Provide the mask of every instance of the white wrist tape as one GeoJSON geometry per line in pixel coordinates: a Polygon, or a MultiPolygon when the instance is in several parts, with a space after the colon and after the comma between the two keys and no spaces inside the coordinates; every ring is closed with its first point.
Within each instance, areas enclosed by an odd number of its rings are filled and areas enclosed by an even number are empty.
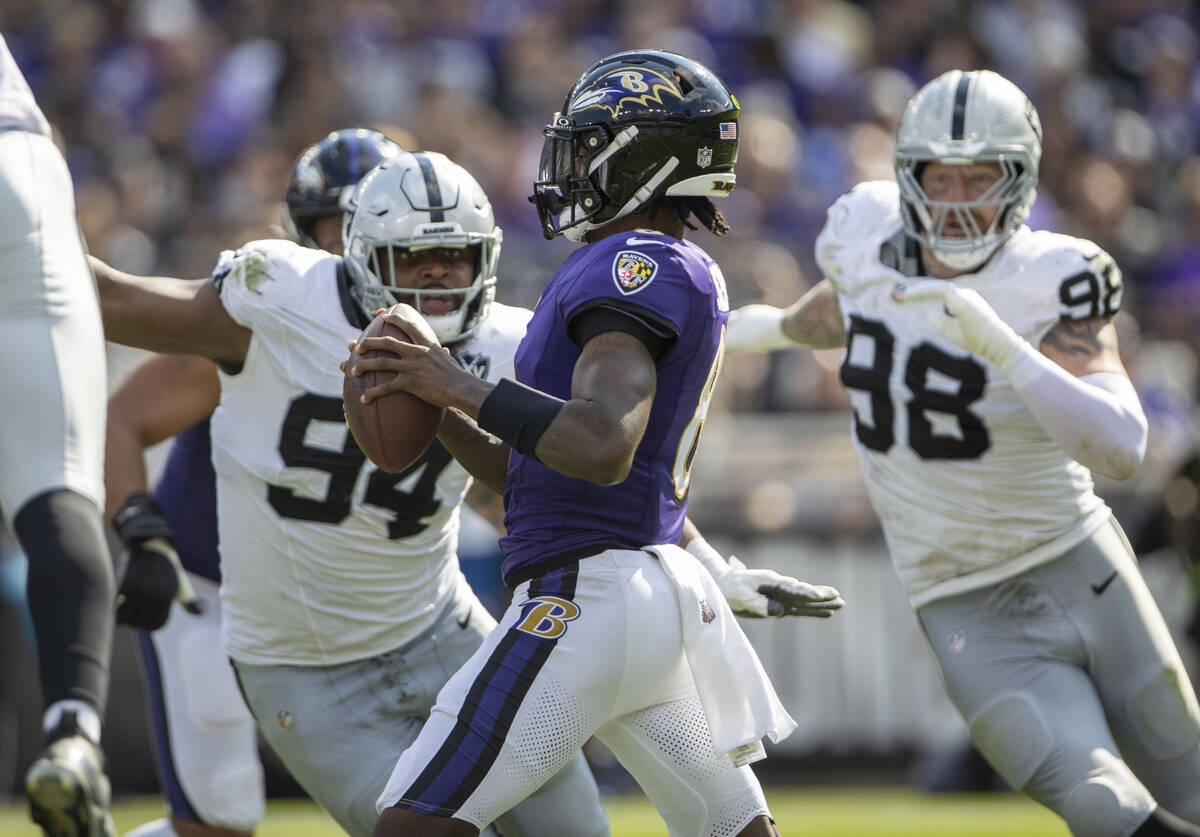
{"type": "Polygon", "coordinates": [[[705,567],[713,578],[718,580],[733,568],[725,558],[702,537],[697,536],[690,541],[684,549],[690,553],[698,559],[701,564],[705,567]]]}
{"type": "Polygon", "coordinates": [[[1147,421],[1138,397],[1128,377],[1118,373],[1096,373],[1077,378],[1026,343],[1019,352],[1006,363],[1002,370],[1035,418],[1068,455],[1090,469],[1117,479],[1125,479],[1134,472],[1145,456],[1148,430],[1147,421]]]}
{"type": "Polygon", "coordinates": [[[726,332],[726,352],[730,354],[740,354],[772,351],[792,347],[797,345],[785,335],[782,327],[784,310],[773,306],[762,304],[752,304],[730,311],[726,332]]]}

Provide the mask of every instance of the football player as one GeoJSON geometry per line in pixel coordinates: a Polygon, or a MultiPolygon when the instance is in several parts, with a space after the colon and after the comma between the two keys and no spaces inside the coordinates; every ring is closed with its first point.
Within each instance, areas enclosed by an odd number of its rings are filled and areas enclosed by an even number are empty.
{"type": "Polygon", "coordinates": [[[1017,86],[991,71],[950,71],[929,82],[910,101],[898,129],[894,182],[864,182],[833,204],[815,248],[825,279],[786,312],[757,305],[730,326],[730,345],[739,349],[774,347],[792,341],[815,347],[847,347],[840,377],[853,402],[853,436],[872,503],[880,517],[891,556],[941,668],[946,689],[968,725],[973,742],[1010,784],[1057,813],[1076,835],[1197,835],[1200,818],[1200,711],[1180,658],[1113,512],[1093,491],[1092,470],[1123,480],[1134,471],[1145,453],[1147,422],[1119,355],[1113,319],[1122,304],[1122,274],[1107,253],[1089,241],[1030,228],[1024,224],[1037,184],[1043,137],[1037,111],[1017,86]]]}
{"type": "MultiPolygon", "coordinates": [[[[137,628],[156,758],[169,816],[136,828],[129,837],[219,837],[250,834],[264,814],[264,789],[254,721],[239,694],[232,667],[221,647],[215,477],[212,469],[209,418],[221,401],[217,366],[206,358],[188,355],[152,355],[130,374],[109,400],[105,479],[111,517],[130,554],[118,619],[137,628]],[[207,604],[204,615],[168,619],[177,591],[177,580],[146,561],[158,552],[177,550],[191,585],[207,604]],[[154,494],[148,493],[144,449],[175,436],[154,494]]],[[[290,237],[305,246],[340,254],[343,212],[354,186],[376,163],[400,153],[401,147],[377,131],[357,128],[335,131],[304,150],[295,163],[285,195],[284,225],[290,237]]]]}
{"type": "MultiPolygon", "coordinates": [[[[677,835],[777,835],[750,763],[764,755],[760,738],[785,736],[794,728],[716,583],[695,556],[681,548],[692,463],[722,358],[728,305],[721,270],[701,248],[681,239],[694,220],[719,236],[729,228],[711,200],[733,189],[739,109],[731,93],[707,67],[677,54],[646,50],[611,55],[581,75],[547,128],[534,199],[547,239],[561,234],[586,243],[569,257],[544,290],[517,353],[515,375],[487,381],[464,373],[436,344],[373,337],[358,344],[350,372],[396,371],[394,380],[367,390],[366,399],[401,389],[463,413],[501,441],[481,453],[451,447],[485,483],[505,488],[504,579],[514,590],[514,601],[482,647],[442,690],[429,722],[399,760],[383,795],[376,835],[472,835],[566,763],[593,734],[611,748],[677,835]],[[360,355],[374,349],[389,353],[371,360],[360,355]]],[[[835,589],[810,587],[814,606],[839,607],[835,589]]],[[[402,309],[388,315],[400,323],[413,314],[402,309]]]]}
{"type": "MultiPolygon", "coordinates": [[[[344,425],[339,362],[380,303],[382,282],[391,282],[426,313],[463,368],[489,381],[511,372],[515,348],[530,312],[493,302],[501,234],[486,196],[470,174],[438,153],[393,155],[369,172],[354,192],[375,223],[346,227],[347,259],[282,240],[257,241],[222,255],[211,279],[195,281],[133,277],[96,262],[105,326],[111,339],[153,350],[195,353],[213,359],[220,369],[220,405],[210,420],[222,578],[220,590],[223,645],[258,728],[297,780],[352,836],[369,835],[377,815],[374,805],[400,750],[415,738],[446,678],[475,651],[494,623],[461,576],[456,557],[460,505],[471,478],[439,442],[401,474],[371,468],[344,425]],[[382,253],[390,272],[378,273],[382,253]]],[[[594,781],[578,751],[522,806],[504,816],[506,834],[605,836],[609,829],[594,781]]]]}
{"type": "Polygon", "coordinates": [[[38,652],[45,748],[25,774],[31,814],[46,835],[86,835],[92,837],[115,834],[108,812],[110,789],[99,748],[113,627],[114,575],[104,531],[103,443],[106,388],[105,346],[93,286],[76,217],[72,182],[64,159],[51,138],[51,129],[4,40],[0,35],[0,220],[3,224],[0,341],[6,361],[0,373],[0,512],[28,558],[27,596],[38,652]]]}

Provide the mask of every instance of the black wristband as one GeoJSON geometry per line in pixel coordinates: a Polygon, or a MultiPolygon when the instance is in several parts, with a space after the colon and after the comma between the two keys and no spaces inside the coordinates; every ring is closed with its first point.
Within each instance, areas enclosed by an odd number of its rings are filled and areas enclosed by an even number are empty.
{"type": "Polygon", "coordinates": [[[128,545],[142,542],[155,537],[162,537],[169,540],[174,538],[174,532],[160,507],[150,494],[143,492],[133,492],[126,500],[113,517],[113,525],[124,543],[128,545]]]}
{"type": "Polygon", "coordinates": [[[498,437],[520,453],[532,457],[536,443],[566,402],[524,385],[510,378],[502,378],[481,405],[477,423],[481,428],[498,437]]]}

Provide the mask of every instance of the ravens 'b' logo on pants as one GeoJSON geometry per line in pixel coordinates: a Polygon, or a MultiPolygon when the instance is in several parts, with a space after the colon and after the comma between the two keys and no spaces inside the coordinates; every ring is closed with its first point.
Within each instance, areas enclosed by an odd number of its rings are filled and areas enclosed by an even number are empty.
{"type": "Polygon", "coordinates": [[[565,633],[567,627],[566,623],[579,617],[581,610],[574,602],[555,596],[546,595],[527,600],[521,607],[526,611],[523,620],[516,625],[516,629],[532,635],[547,639],[557,639],[565,633]]]}

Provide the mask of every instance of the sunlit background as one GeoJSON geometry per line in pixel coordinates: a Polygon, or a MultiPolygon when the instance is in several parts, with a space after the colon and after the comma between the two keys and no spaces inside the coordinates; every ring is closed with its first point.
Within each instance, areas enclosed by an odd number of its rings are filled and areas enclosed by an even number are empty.
{"type": "MultiPolygon", "coordinates": [[[[921,84],[948,68],[993,68],[1023,87],[1040,111],[1046,138],[1040,190],[1029,223],[1094,240],[1114,255],[1126,278],[1121,346],[1151,421],[1151,452],[1130,483],[1100,485],[1142,552],[1144,570],[1191,666],[1197,654],[1185,631],[1194,607],[1187,551],[1171,543],[1195,528],[1196,489],[1174,475],[1193,452],[1200,313],[1200,15],[1191,3],[1162,0],[954,2],[950,0],[459,0],[384,2],[372,0],[0,0],[0,28],[66,151],[88,247],[112,265],[131,272],[196,277],[209,273],[219,251],[280,233],[282,194],[297,152],[332,129],[361,125],[382,129],[407,147],[442,151],[474,173],[492,199],[504,236],[498,297],[530,307],[571,244],[543,241],[528,200],[544,124],[579,73],[605,54],[633,47],[667,48],[706,62],[736,91],[743,109],[737,191],[721,205],[734,230],[726,239],[693,235],[723,266],[733,303],[788,304],[819,279],[811,249],[828,205],[860,179],[890,178],[893,135],[905,101],[921,84]]],[[[850,445],[848,402],[836,379],[840,353],[797,350],[728,362],[695,469],[692,512],[712,542],[746,560],[841,588],[849,606],[831,622],[759,622],[746,626],[799,728],[759,771],[770,783],[880,782],[950,790],[993,786],[970,755],[963,726],[951,708],[883,548],[850,445]]],[[[38,697],[20,597],[21,558],[10,551],[0,575],[0,795],[12,789],[38,743],[38,697]]],[[[155,793],[157,787],[129,633],[120,629],[105,742],[118,794],[155,793]]],[[[464,541],[464,566],[489,603],[501,601],[492,534],[479,522],[464,541]]],[[[600,749],[591,754],[606,790],[623,790],[629,782],[600,749]]],[[[113,385],[135,355],[112,348],[113,385]]],[[[295,790],[276,770],[269,789],[283,795],[295,790]]]]}

